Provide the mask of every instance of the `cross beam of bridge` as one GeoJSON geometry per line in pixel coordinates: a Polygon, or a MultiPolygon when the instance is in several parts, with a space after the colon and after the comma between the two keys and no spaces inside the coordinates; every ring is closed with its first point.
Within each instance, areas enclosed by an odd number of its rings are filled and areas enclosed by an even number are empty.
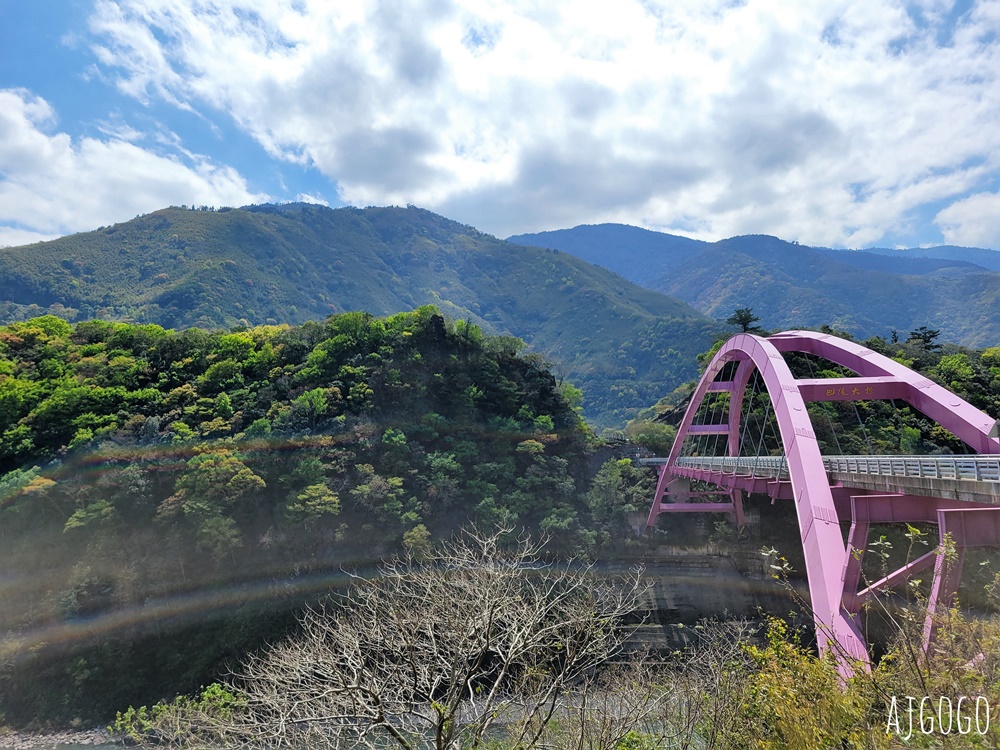
{"type": "Polygon", "coordinates": [[[1000,443],[997,420],[923,376],[863,346],[825,334],[795,330],[766,338],[738,333],[722,345],[696,387],[668,458],[649,461],[662,465],[647,523],[652,527],[661,513],[692,512],[690,479],[714,483],[730,502],[697,504],[698,510],[731,512],[742,525],[744,491],[792,500],[796,511],[820,650],[833,652],[845,676],[868,661],[868,651],[857,620],[861,604],[877,592],[907,581],[923,567],[934,566],[925,632],[925,649],[933,643],[935,612],[956,593],[965,547],[1000,545],[1000,443]],[[822,401],[894,400],[902,400],[952,433],[978,456],[822,456],[805,403],[822,401]],[[859,591],[860,559],[865,550],[870,522],[937,522],[941,549],[953,542],[958,552],[916,561],[859,591]],[[741,410],[754,374],[765,390],[783,456],[760,455],[763,437],[756,441],[756,455],[745,455],[741,410]],[[819,356],[854,373],[846,377],[795,379],[783,357],[787,352],[819,356]],[[689,439],[723,441],[726,456],[684,456],[681,451],[689,439]],[[714,407],[711,419],[695,420],[707,396],[714,407]]]}

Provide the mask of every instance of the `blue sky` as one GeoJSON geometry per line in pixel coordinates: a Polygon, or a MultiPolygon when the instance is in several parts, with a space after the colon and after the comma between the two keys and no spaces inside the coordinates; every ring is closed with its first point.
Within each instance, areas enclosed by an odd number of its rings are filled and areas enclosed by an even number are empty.
{"type": "Polygon", "coordinates": [[[850,247],[950,244],[1000,248],[1000,0],[746,0],[639,0],[530,3],[523,0],[425,0],[339,3],[316,0],[0,0],[0,245],[16,245],[107,225],[169,205],[240,205],[252,202],[306,200],[334,205],[417,204],[499,236],[610,220],[711,240],[739,234],[768,233],[805,244],[850,247]]]}

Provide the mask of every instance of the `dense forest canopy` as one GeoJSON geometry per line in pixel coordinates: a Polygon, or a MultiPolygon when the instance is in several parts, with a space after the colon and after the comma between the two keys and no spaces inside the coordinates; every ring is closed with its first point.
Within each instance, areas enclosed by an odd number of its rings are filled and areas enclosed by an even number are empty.
{"type": "Polygon", "coordinates": [[[131,702],[191,688],[231,658],[288,624],[287,612],[331,583],[330,572],[346,564],[364,564],[404,548],[418,553],[462,525],[507,523],[552,535],[554,552],[586,552],[622,530],[622,517],[587,501],[589,432],[578,413],[579,390],[559,384],[537,356],[520,356],[524,343],[512,337],[489,337],[468,322],[447,323],[433,307],[380,319],[357,312],[299,326],[263,326],[220,332],[95,321],[72,324],[51,315],[0,327],[0,575],[4,583],[4,606],[0,612],[0,710],[10,718],[100,716],[131,702]]]}

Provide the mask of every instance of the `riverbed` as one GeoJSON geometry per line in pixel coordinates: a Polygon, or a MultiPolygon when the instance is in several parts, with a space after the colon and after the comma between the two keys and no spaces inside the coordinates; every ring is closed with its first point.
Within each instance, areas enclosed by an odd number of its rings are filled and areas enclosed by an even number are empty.
{"type": "Polygon", "coordinates": [[[122,750],[123,745],[114,742],[109,732],[101,728],[86,730],[72,730],[50,733],[0,732],[0,748],[8,750],[122,750]]]}

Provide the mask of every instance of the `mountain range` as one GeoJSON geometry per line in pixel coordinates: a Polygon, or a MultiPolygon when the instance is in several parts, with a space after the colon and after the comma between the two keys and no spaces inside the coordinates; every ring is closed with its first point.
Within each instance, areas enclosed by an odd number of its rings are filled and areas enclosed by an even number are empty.
{"type": "Polygon", "coordinates": [[[562,250],[589,262],[612,270],[639,285],[682,299],[709,316],[724,318],[737,308],[751,307],[766,328],[783,329],[829,325],[860,337],[902,335],[923,325],[939,330],[943,339],[971,346],[986,346],[1000,343],[1000,252],[978,248],[943,247],[896,250],[882,248],[860,251],[808,247],[765,235],[738,236],[712,243],[622,225],[604,224],[509,237],[510,242],[562,250]]]}
{"type": "Polygon", "coordinates": [[[696,373],[695,356],[732,328],[720,323],[737,308],[751,307],[767,329],[831,326],[860,337],[902,335],[923,325],[941,331],[942,339],[976,347],[1000,343],[1000,252],[976,248],[877,249],[853,251],[809,247],[761,234],[708,242],[611,223],[500,239],[417,207],[330,208],[300,203],[219,209],[167,208],[116,225],[27,246],[0,249],[0,324],[51,312],[71,320],[98,318],[160,324],[165,327],[227,328],[278,323],[295,324],[354,309],[385,316],[431,304],[453,319],[471,321],[490,333],[516,336],[553,363],[556,373],[582,388],[584,413],[595,426],[617,426],[696,373]]]}
{"type": "Polygon", "coordinates": [[[685,303],[631,283],[620,276],[560,251],[517,246],[419,208],[332,209],[302,203],[213,210],[170,207],[123,223],[46,242],[0,250],[0,323],[52,312],[69,319],[100,318],[159,324],[171,328],[190,326],[210,328],[301,322],[355,309],[385,316],[431,303],[452,319],[472,321],[491,333],[517,336],[554,363],[555,371],[583,389],[585,413],[594,425],[617,425],[696,373],[695,355],[707,348],[725,327],[685,303]]]}

